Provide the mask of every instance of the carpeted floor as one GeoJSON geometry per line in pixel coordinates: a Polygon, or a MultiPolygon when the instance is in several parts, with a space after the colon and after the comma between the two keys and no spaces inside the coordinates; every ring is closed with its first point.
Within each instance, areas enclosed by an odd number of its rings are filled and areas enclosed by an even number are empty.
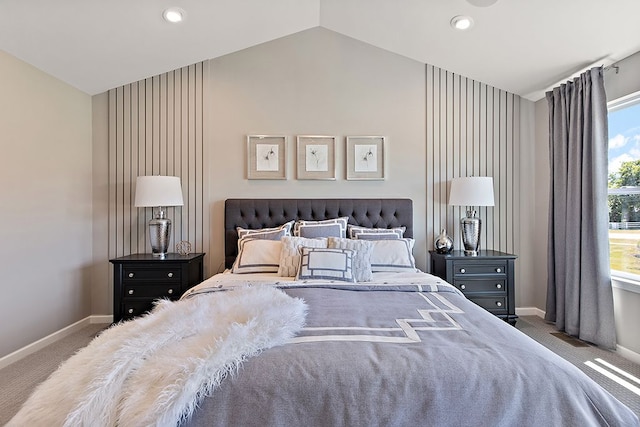
{"type": "Polygon", "coordinates": [[[76,332],[0,370],[0,426],[4,426],[17,412],[38,384],[45,380],[61,363],[87,344],[101,331],[106,328],[109,324],[91,324],[76,332]]]}
{"type": "Polygon", "coordinates": [[[562,357],[575,365],[618,399],[625,404],[640,417],[640,395],[632,391],[591,367],[591,365],[613,374],[629,383],[636,391],[640,393],[640,365],[622,357],[616,353],[602,349],[564,335],[557,336],[555,328],[537,316],[521,316],[515,325],[518,329],[562,357]],[[615,370],[617,367],[633,377],[631,378],[615,370]]]}
{"type": "MultiPolygon", "coordinates": [[[[607,351],[560,335],[552,335],[558,331],[536,316],[524,316],[519,318],[515,327],[577,366],[640,416],[640,396],[584,363],[589,362],[594,366],[602,368],[623,378],[638,390],[640,390],[640,365],[623,358],[614,352],[607,351]],[[614,369],[621,369],[633,377],[626,377],[614,369]]],[[[102,330],[109,325],[101,324],[92,324],[5,368],[0,370],[0,425],[4,425],[10,420],[37,385],[44,380],[65,360],[81,348],[85,346],[102,330]]]]}

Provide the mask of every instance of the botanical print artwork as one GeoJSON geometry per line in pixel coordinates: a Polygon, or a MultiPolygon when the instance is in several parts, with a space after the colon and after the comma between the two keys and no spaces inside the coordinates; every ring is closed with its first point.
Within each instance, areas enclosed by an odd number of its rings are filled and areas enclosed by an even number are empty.
{"type": "Polygon", "coordinates": [[[310,144],[306,146],[305,170],[309,172],[325,172],[329,170],[328,159],[328,151],[329,147],[326,145],[322,145],[310,144]]]}
{"type": "Polygon", "coordinates": [[[278,145],[270,144],[256,144],[256,171],[278,171],[279,167],[279,162],[278,145]]]}
{"type": "Polygon", "coordinates": [[[376,172],[378,160],[377,159],[377,145],[356,144],[354,147],[354,172],[376,172]]]}

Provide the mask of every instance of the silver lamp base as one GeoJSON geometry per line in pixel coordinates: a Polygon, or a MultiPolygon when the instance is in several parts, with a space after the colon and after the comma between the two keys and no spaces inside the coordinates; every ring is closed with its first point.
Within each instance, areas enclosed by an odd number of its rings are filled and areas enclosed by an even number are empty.
{"type": "Polygon", "coordinates": [[[479,242],[481,227],[481,220],[476,217],[476,210],[467,210],[467,216],[461,219],[461,232],[464,249],[464,254],[468,256],[477,256],[478,252],[479,242]]]}
{"type": "Polygon", "coordinates": [[[164,258],[168,252],[171,226],[171,220],[165,217],[164,211],[161,209],[156,213],[156,217],[149,221],[149,235],[152,253],[153,256],[164,258]]]}

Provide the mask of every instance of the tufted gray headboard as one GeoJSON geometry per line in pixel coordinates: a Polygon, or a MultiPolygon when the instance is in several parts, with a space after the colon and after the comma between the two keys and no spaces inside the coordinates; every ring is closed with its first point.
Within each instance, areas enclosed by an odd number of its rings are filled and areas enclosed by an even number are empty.
{"type": "Polygon", "coordinates": [[[413,209],[412,200],[408,199],[226,199],[225,204],[225,265],[227,269],[231,267],[237,255],[237,244],[238,240],[236,227],[254,229],[279,226],[290,220],[319,220],[349,216],[349,224],[377,228],[406,227],[405,237],[413,237],[413,209]]]}

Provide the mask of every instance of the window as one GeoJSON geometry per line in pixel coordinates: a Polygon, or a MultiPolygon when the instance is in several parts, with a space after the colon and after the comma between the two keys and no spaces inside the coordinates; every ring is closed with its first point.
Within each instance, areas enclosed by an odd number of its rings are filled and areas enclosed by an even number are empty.
{"type": "Polygon", "coordinates": [[[609,103],[609,119],[608,177],[609,197],[608,195],[610,257],[612,276],[630,279],[640,282],[640,92],[609,103]]]}

